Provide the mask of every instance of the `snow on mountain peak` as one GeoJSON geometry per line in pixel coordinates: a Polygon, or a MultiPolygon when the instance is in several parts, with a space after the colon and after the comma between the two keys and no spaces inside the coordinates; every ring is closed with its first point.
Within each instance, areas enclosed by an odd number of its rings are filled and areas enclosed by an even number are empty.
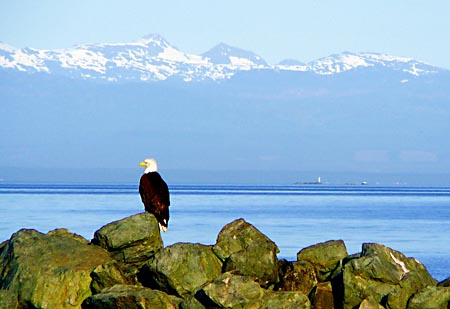
{"type": "Polygon", "coordinates": [[[70,49],[50,50],[38,50],[30,48],[19,49],[4,43],[0,43],[0,68],[25,72],[43,72],[69,76],[73,78],[110,80],[114,81],[131,80],[163,80],[173,76],[187,81],[198,80],[217,80],[230,78],[239,71],[257,69],[296,71],[307,71],[322,75],[328,75],[337,74],[356,69],[367,68],[385,68],[417,76],[437,72],[442,70],[410,58],[373,53],[357,53],[345,52],[316,60],[306,64],[293,60],[283,61],[276,65],[269,65],[259,56],[252,52],[221,43],[201,55],[197,55],[185,53],[174,47],[159,34],[151,34],[133,42],[123,43],[86,44],[76,46],[70,49]]]}
{"type": "Polygon", "coordinates": [[[5,43],[0,41],[0,50],[6,51],[9,52],[13,52],[17,50],[17,48],[5,43]]]}
{"type": "Polygon", "coordinates": [[[436,68],[430,65],[415,60],[411,58],[394,56],[378,53],[368,53],[370,52],[358,53],[344,52],[342,53],[328,56],[311,62],[306,65],[307,69],[319,74],[326,75],[337,74],[359,68],[380,67],[388,68],[399,71],[403,71],[410,74],[417,75],[420,73],[426,74],[436,72],[436,68]]]}
{"type": "Polygon", "coordinates": [[[208,58],[212,63],[217,64],[222,64],[240,66],[269,66],[261,57],[250,51],[230,46],[224,43],[220,43],[208,51],[202,54],[202,56],[208,58]]]}
{"type": "Polygon", "coordinates": [[[158,46],[162,48],[166,48],[171,47],[173,48],[165,38],[164,38],[159,34],[150,34],[143,37],[141,38],[143,39],[138,40],[137,43],[141,43],[148,46],[158,46]]]}

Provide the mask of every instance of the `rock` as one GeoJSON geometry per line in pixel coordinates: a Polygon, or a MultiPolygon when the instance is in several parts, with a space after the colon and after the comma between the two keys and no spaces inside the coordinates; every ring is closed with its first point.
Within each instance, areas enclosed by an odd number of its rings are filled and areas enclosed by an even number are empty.
{"type": "Polygon", "coordinates": [[[84,301],[82,307],[84,309],[95,309],[99,308],[106,309],[116,309],[125,308],[129,309],[133,308],[140,309],[161,308],[174,309],[178,307],[178,303],[182,300],[176,300],[170,297],[166,293],[139,286],[121,285],[116,285],[101,292],[101,293],[91,296],[84,301]]]}
{"type": "Polygon", "coordinates": [[[17,293],[7,290],[0,290],[0,308],[16,309],[19,308],[18,297],[17,293]]]}
{"type": "Polygon", "coordinates": [[[94,294],[98,293],[107,288],[109,288],[115,285],[125,285],[135,283],[126,279],[126,277],[121,269],[121,265],[115,260],[110,260],[103,264],[98,266],[91,272],[91,276],[92,280],[91,289],[94,294]]]}
{"type": "Polygon", "coordinates": [[[379,303],[386,301],[389,308],[405,308],[408,300],[410,296],[424,287],[430,285],[436,285],[436,281],[430,276],[423,265],[414,259],[410,259],[406,257],[401,253],[379,244],[364,244],[360,258],[350,260],[348,263],[344,265],[343,274],[344,295],[342,300],[344,308],[353,308],[358,305],[366,298],[371,296],[379,303]]]}
{"type": "Polygon", "coordinates": [[[19,307],[34,308],[79,308],[83,300],[91,295],[90,285],[92,280],[90,274],[95,267],[110,259],[109,254],[100,247],[89,245],[87,240],[64,229],[59,229],[43,234],[35,230],[23,229],[14,234],[4,247],[0,255],[0,289],[6,289],[18,296],[19,307]]]}
{"type": "Polygon", "coordinates": [[[178,243],[160,250],[153,259],[144,265],[139,275],[139,278],[143,285],[146,286],[180,296],[193,293],[206,283],[211,281],[216,278],[221,274],[222,264],[218,257],[213,252],[211,246],[207,246],[199,244],[182,243],[178,243]]]}
{"type": "Polygon", "coordinates": [[[409,300],[408,304],[407,309],[445,309],[450,308],[450,287],[434,287],[430,286],[423,289],[417,293],[413,295],[413,297],[409,300]]]}
{"type": "Polygon", "coordinates": [[[248,277],[239,275],[234,275],[230,273],[224,273],[214,281],[208,284],[200,291],[195,296],[208,308],[214,307],[227,308],[242,308],[247,305],[255,303],[261,299],[264,295],[265,291],[259,284],[248,277]]]}
{"type": "Polygon", "coordinates": [[[314,309],[335,309],[334,302],[333,290],[332,287],[331,282],[320,282],[322,283],[318,283],[315,289],[311,295],[311,302],[313,306],[314,309]]]}
{"type": "Polygon", "coordinates": [[[252,225],[248,223],[243,219],[238,219],[226,225],[219,233],[213,249],[216,254],[224,263],[224,271],[231,271],[234,273],[246,276],[253,276],[262,286],[266,287],[278,281],[278,260],[276,255],[279,251],[277,245],[252,225]]]}
{"type": "Polygon", "coordinates": [[[443,287],[450,287],[450,278],[448,278],[444,280],[440,282],[439,282],[438,286],[443,287]]]}
{"type": "Polygon", "coordinates": [[[366,298],[363,300],[358,308],[361,309],[383,309],[384,307],[379,304],[373,297],[369,296],[370,297],[366,298]]]}
{"type": "Polygon", "coordinates": [[[92,242],[111,252],[116,260],[127,263],[132,263],[145,261],[152,257],[157,251],[163,247],[163,244],[157,220],[152,214],[145,212],[128,217],[121,220],[110,223],[95,232],[92,242]]]}
{"type": "Polygon", "coordinates": [[[383,245],[370,243],[363,244],[361,253],[349,256],[342,240],[319,243],[299,251],[295,262],[276,259],[278,248],[272,241],[250,224],[241,219],[231,222],[222,229],[214,246],[188,243],[179,243],[163,248],[158,224],[152,214],[143,213],[108,224],[96,232],[92,244],[80,236],[60,228],[45,234],[33,230],[23,229],[12,235],[10,240],[0,243],[0,308],[190,308],[248,308],[382,309],[450,308],[450,278],[437,284],[421,263],[383,245]]]}
{"type": "Polygon", "coordinates": [[[275,308],[292,309],[311,309],[311,304],[307,296],[301,292],[295,291],[278,291],[268,293],[260,300],[256,302],[245,307],[247,309],[271,309],[275,308]]]}
{"type": "MultiPolygon", "coordinates": [[[[423,264],[413,258],[408,258],[402,253],[389,248],[383,245],[375,243],[365,243],[362,247],[362,251],[361,256],[367,256],[378,257],[382,260],[389,263],[384,266],[388,267],[383,271],[383,279],[393,283],[403,282],[408,277],[414,276],[423,283],[423,286],[430,285],[436,285],[437,281],[431,277],[423,264]]],[[[372,277],[377,275],[376,273],[372,273],[372,277]]]]}
{"type": "Polygon", "coordinates": [[[281,275],[280,278],[279,290],[284,291],[300,291],[308,296],[318,282],[316,275],[315,268],[311,263],[304,261],[298,262],[291,262],[284,266],[285,270],[281,275]]]}
{"type": "Polygon", "coordinates": [[[179,307],[181,309],[205,309],[205,306],[200,303],[194,296],[186,295],[188,296],[184,296],[184,299],[180,302],[179,307]]]}
{"type": "Polygon", "coordinates": [[[347,250],[345,244],[342,240],[333,240],[321,243],[302,249],[297,255],[297,261],[304,261],[312,263],[315,267],[317,275],[318,280],[322,282],[325,281],[330,280],[333,272],[339,267],[339,262],[348,256],[347,250]]]}

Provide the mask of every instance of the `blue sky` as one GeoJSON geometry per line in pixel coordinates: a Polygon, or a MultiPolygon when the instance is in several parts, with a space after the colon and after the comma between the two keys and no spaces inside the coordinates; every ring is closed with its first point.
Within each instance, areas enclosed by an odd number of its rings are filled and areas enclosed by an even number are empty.
{"type": "Polygon", "coordinates": [[[368,51],[410,57],[450,69],[450,0],[435,0],[431,1],[417,0],[400,1],[384,0],[371,1],[351,0],[337,1],[333,0],[305,1],[239,1],[235,0],[219,1],[194,0],[188,1],[150,1],[80,0],[76,1],[62,0],[20,0],[14,1],[0,0],[0,40],[16,47],[31,47],[42,49],[67,48],[79,43],[120,42],[134,41],[149,33],[159,33],[181,50],[191,53],[202,53],[221,42],[256,52],[272,64],[287,58],[291,58],[306,62],[343,51],[360,52],[368,51]]]}

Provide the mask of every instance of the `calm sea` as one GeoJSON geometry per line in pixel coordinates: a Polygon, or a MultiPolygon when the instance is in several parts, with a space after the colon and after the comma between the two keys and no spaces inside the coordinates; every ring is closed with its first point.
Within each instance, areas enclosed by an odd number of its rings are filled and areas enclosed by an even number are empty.
{"type": "MultiPolygon", "coordinates": [[[[211,186],[177,185],[171,187],[171,216],[168,232],[162,235],[165,245],[181,242],[214,244],[218,233],[224,225],[238,218],[243,218],[254,225],[276,243],[280,249],[279,257],[295,261],[297,252],[302,248],[321,242],[334,239],[344,239],[349,253],[359,252],[363,242],[378,242],[399,251],[422,262],[436,279],[441,280],[450,277],[450,188],[420,187],[331,186],[317,185],[291,186],[211,186]]],[[[137,186],[129,184],[114,185],[102,184],[4,184],[0,185],[0,241],[9,239],[11,234],[22,228],[33,228],[45,233],[55,228],[66,228],[88,239],[92,238],[95,231],[108,223],[143,211],[137,186]]]]}

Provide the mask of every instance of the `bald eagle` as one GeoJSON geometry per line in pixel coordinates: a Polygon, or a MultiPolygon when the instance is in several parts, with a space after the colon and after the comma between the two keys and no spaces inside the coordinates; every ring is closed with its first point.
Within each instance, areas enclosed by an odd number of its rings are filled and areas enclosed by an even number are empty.
{"type": "Polygon", "coordinates": [[[144,174],[140,177],[139,192],[146,211],[153,214],[159,222],[159,226],[162,231],[166,232],[168,228],[169,214],[169,208],[170,202],[168,186],[157,171],[157,162],[153,159],[149,158],[140,163],[139,166],[145,167],[144,174]]]}

